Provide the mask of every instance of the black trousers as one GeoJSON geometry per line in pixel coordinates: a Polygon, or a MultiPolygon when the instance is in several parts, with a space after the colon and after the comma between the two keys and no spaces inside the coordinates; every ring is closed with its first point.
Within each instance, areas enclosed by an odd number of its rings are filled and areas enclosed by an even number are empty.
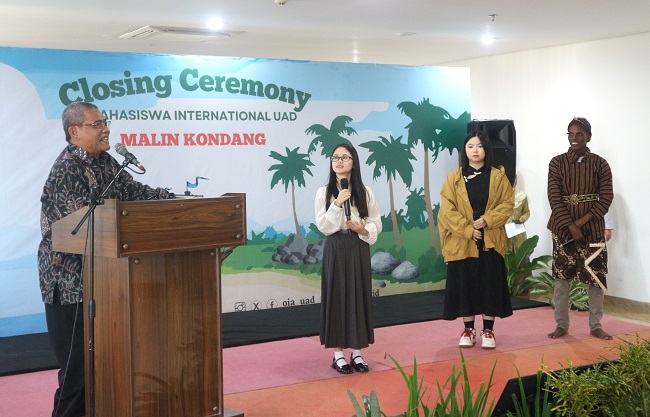
{"type": "Polygon", "coordinates": [[[45,313],[50,343],[59,364],[58,380],[59,386],[55,393],[52,417],[81,417],[85,415],[84,343],[83,326],[83,303],[64,305],[59,304],[55,293],[55,304],[45,304],[45,313]]]}

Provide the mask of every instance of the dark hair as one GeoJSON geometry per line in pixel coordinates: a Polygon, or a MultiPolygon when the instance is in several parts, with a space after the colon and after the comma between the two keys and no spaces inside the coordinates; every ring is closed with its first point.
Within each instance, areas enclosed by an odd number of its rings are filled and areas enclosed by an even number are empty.
{"type": "Polygon", "coordinates": [[[592,135],[591,129],[591,125],[587,119],[583,117],[574,117],[569,124],[567,128],[567,130],[573,125],[577,125],[581,128],[586,131],[589,137],[593,136],[592,135]]]}
{"type": "MultiPolygon", "coordinates": [[[[353,165],[350,175],[350,186],[352,193],[350,201],[351,205],[356,207],[361,218],[366,218],[368,215],[368,208],[366,194],[366,190],[361,177],[360,170],[360,163],[357,151],[351,144],[346,143],[342,143],[335,146],[332,155],[340,148],[344,148],[351,154],[353,165]]],[[[331,197],[337,198],[339,192],[336,174],[330,163],[330,167],[326,198],[326,209],[329,208],[331,197]]]]}
{"type": "Polygon", "coordinates": [[[68,143],[71,139],[69,132],[69,127],[73,125],[83,123],[85,119],[84,111],[88,109],[99,109],[96,105],[90,103],[84,102],[73,102],[66,107],[63,112],[62,117],[63,127],[65,134],[65,138],[68,143]]]}
{"type": "Polygon", "coordinates": [[[469,159],[467,156],[465,148],[468,141],[474,137],[478,137],[485,152],[484,166],[493,167],[493,156],[491,144],[487,132],[480,130],[476,130],[468,133],[464,140],[462,149],[461,154],[461,167],[466,168],[469,164],[469,159]]]}

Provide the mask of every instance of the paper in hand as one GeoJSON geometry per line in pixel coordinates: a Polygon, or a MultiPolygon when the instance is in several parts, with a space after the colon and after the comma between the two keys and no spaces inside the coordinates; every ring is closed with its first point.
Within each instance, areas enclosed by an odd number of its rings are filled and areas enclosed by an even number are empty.
{"type": "Polygon", "coordinates": [[[525,226],[522,224],[511,223],[507,223],[505,226],[506,232],[508,238],[511,238],[515,236],[526,232],[525,226]]]}

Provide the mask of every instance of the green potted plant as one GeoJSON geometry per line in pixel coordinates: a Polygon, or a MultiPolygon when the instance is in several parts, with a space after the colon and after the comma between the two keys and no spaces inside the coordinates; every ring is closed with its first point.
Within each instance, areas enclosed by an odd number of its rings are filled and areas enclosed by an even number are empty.
{"type": "MultiPolygon", "coordinates": [[[[531,287],[530,294],[539,297],[545,298],[551,306],[555,307],[554,300],[554,290],[555,280],[553,276],[546,272],[541,272],[538,277],[532,276],[525,279],[530,282],[531,287]]],[[[588,310],[588,289],[587,284],[585,284],[575,279],[570,281],[569,304],[571,309],[582,311],[588,310]]],[[[548,269],[550,270],[550,265],[547,265],[548,269]]]]}
{"type": "MultiPolygon", "coordinates": [[[[529,260],[539,241],[539,236],[535,235],[525,240],[515,252],[507,251],[504,258],[508,273],[507,278],[511,296],[532,296],[544,298],[554,308],[553,294],[554,290],[554,277],[547,271],[551,270],[552,255],[542,255],[529,260]],[[536,271],[540,271],[538,276],[532,274],[536,271]]],[[[576,280],[571,280],[570,287],[569,302],[572,309],[581,311],[588,310],[588,302],[587,285],[576,280]]]]}
{"type": "MultiPolygon", "coordinates": [[[[414,357],[413,374],[407,374],[395,359],[389,355],[385,355],[391,359],[402,376],[408,388],[407,410],[396,417],[490,417],[494,406],[493,402],[488,404],[489,391],[492,386],[493,377],[496,366],[496,361],[487,384],[482,382],[477,390],[473,391],[470,386],[466,363],[461,350],[461,370],[457,371],[454,366],[451,374],[442,386],[438,382],[438,400],[432,409],[427,405],[424,396],[426,390],[423,379],[418,377],[417,362],[414,357]],[[444,394],[447,388],[448,394],[444,394]]],[[[363,395],[364,408],[362,409],[354,394],[348,389],[348,393],[356,413],[354,417],[389,417],[381,411],[377,397],[373,390],[369,396],[363,395]]]]}
{"type": "Polygon", "coordinates": [[[515,252],[507,251],[504,257],[504,259],[508,273],[507,278],[511,296],[518,296],[527,295],[532,289],[536,285],[536,281],[526,279],[532,276],[532,272],[543,269],[548,269],[549,262],[553,259],[550,255],[544,255],[534,258],[531,262],[530,257],[534,251],[539,241],[539,236],[535,235],[525,240],[515,252]]]}
{"type": "Polygon", "coordinates": [[[512,398],[514,411],[508,411],[506,417],[551,417],[555,415],[553,408],[553,403],[551,399],[550,391],[546,387],[546,381],[544,373],[541,369],[537,372],[536,379],[536,387],[534,399],[530,402],[525,390],[524,384],[518,369],[517,373],[519,389],[519,396],[513,393],[512,398]]]}
{"type": "Polygon", "coordinates": [[[520,396],[513,395],[514,411],[507,411],[506,417],[546,417],[559,416],[586,417],[650,417],[650,341],[642,339],[637,335],[636,343],[623,340],[621,345],[613,347],[619,350],[619,360],[613,361],[608,360],[585,369],[572,367],[569,361],[567,367],[556,371],[546,369],[538,371],[535,399],[531,404],[524,389],[522,380],[519,375],[520,396]]]}

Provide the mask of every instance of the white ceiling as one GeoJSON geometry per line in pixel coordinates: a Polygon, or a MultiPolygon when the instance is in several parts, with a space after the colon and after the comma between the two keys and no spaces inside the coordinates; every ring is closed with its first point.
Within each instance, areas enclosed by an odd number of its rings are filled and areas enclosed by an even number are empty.
{"type": "Polygon", "coordinates": [[[2,0],[0,4],[0,46],[205,55],[416,65],[438,65],[460,60],[579,42],[650,32],[650,0],[303,0],[286,0],[286,5],[277,5],[274,0],[188,0],[184,1],[138,0],[86,1],[74,0],[2,0]],[[209,41],[130,40],[118,38],[121,34],[149,25],[204,29],[208,18],[217,17],[226,22],[224,31],[242,32],[229,38],[209,41]],[[497,40],[489,47],[478,40],[488,29],[497,40]],[[402,32],[412,36],[398,36],[402,32]],[[491,14],[497,15],[492,22],[491,14]]]}

